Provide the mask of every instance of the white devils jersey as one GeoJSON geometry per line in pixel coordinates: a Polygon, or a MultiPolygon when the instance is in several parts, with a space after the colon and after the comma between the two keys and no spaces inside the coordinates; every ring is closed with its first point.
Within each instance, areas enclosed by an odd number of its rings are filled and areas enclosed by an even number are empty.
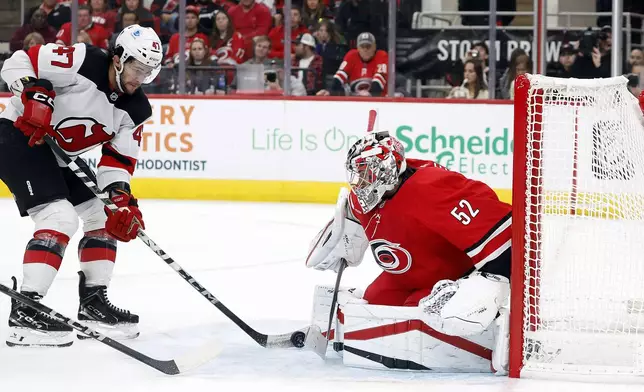
{"type": "MultiPolygon", "coordinates": [[[[135,168],[142,135],[143,123],[151,117],[151,107],[143,91],[139,88],[133,95],[119,94],[110,87],[108,75],[110,60],[104,52],[96,47],[78,44],[68,47],[49,44],[35,46],[26,51],[18,50],[5,62],[1,72],[2,77],[10,87],[21,78],[29,76],[49,80],[52,84],[56,93],[52,123],[55,140],[70,156],[75,157],[102,144],[102,157],[99,163],[97,176],[98,184],[101,189],[112,183],[121,181],[128,182],[135,168]]],[[[0,117],[14,121],[25,111],[18,92],[11,88],[16,96],[12,97],[10,103],[0,117]]]]}

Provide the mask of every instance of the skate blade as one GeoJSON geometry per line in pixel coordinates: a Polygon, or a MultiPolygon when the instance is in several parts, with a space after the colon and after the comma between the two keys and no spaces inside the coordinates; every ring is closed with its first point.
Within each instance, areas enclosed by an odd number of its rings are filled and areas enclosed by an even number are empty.
{"type": "Polygon", "coordinates": [[[12,347],[67,347],[73,345],[73,335],[71,331],[44,332],[22,327],[9,327],[9,335],[6,340],[7,346],[12,347]]]}
{"type": "MultiPolygon", "coordinates": [[[[121,323],[114,325],[93,321],[86,320],[81,322],[82,324],[87,326],[93,330],[115,340],[128,340],[137,338],[140,334],[138,328],[138,324],[128,323],[121,323]]],[[[90,339],[90,337],[84,334],[77,334],[78,339],[83,340],[90,339]]]]}

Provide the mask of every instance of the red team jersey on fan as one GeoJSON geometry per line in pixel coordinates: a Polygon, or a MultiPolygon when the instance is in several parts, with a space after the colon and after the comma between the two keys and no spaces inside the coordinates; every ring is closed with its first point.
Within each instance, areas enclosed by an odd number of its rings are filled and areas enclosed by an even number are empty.
{"type": "MultiPolygon", "coordinates": [[[[89,36],[92,41],[92,44],[102,49],[108,49],[108,42],[110,37],[110,33],[102,27],[94,23],[93,23],[84,30],[89,36]]],[[[71,22],[66,22],[68,23],[63,24],[57,35],[57,40],[63,41],[63,44],[68,46],[72,44],[72,26],[71,22]]]]}
{"type": "Polygon", "coordinates": [[[216,57],[218,60],[222,60],[232,65],[241,63],[245,55],[245,45],[244,40],[241,34],[236,31],[231,38],[225,43],[221,40],[220,40],[213,44],[213,48],[211,50],[211,55],[216,57]]]}
{"type": "Polygon", "coordinates": [[[360,56],[357,49],[351,49],[345,56],[338,70],[335,75],[343,84],[349,84],[352,93],[363,90],[369,90],[372,82],[375,81],[381,85],[382,89],[382,96],[386,96],[388,53],[382,50],[377,50],[373,58],[368,62],[364,62],[360,56]]]}
{"type": "Polygon", "coordinates": [[[370,212],[363,214],[355,194],[351,192],[349,200],[352,211],[364,228],[376,261],[384,271],[366,290],[364,297],[369,303],[397,306],[405,305],[412,306],[417,305],[419,300],[428,295],[436,282],[443,279],[457,280],[474,269],[478,269],[510,248],[511,240],[511,206],[500,201],[492,189],[482,182],[469,179],[459,173],[448,170],[430,161],[407,159],[408,166],[416,170],[404,183],[392,198],[382,202],[370,212]]]}
{"type": "MultiPolygon", "coordinates": [[[[169,43],[164,63],[179,61],[174,58],[179,54],[180,37],[179,33],[176,33],[171,36],[169,43]]],[[[196,39],[200,39],[203,40],[206,46],[209,46],[209,39],[205,34],[197,32],[197,33],[185,39],[185,46],[184,50],[187,56],[189,52],[192,41],[196,39]]]]}

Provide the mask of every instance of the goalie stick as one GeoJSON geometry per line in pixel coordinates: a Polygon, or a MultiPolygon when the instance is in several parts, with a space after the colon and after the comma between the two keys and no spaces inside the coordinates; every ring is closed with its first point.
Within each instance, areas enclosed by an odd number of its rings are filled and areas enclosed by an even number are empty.
{"type": "Polygon", "coordinates": [[[187,371],[203,364],[218,355],[221,350],[220,344],[214,340],[192,352],[180,358],[168,360],[159,360],[148,356],[100,333],[71,319],[44,305],[0,283],[0,291],[10,297],[37,311],[44,313],[59,322],[65,324],[82,333],[136,360],[165,374],[172,375],[176,375],[187,371]]]}
{"type": "MultiPolygon", "coordinates": [[[[187,272],[150,238],[143,230],[139,229],[137,235],[148,247],[197,291],[260,345],[267,348],[276,348],[303,347],[305,339],[311,327],[307,327],[289,333],[278,335],[269,335],[258,332],[242,320],[222,303],[187,272]]],[[[113,212],[119,209],[105,193],[101,192],[97,186],[94,174],[88,166],[81,160],[82,164],[78,164],[68,156],[66,152],[48,135],[43,138],[52,150],[64,163],[88,188],[99,199],[113,212]]]]}

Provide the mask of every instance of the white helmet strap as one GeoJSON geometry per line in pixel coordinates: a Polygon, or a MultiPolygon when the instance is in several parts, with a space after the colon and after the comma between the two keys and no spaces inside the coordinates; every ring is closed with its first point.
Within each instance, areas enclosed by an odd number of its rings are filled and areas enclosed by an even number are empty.
{"type": "Polygon", "coordinates": [[[120,69],[118,68],[117,67],[115,62],[113,65],[115,71],[115,75],[116,83],[118,88],[121,93],[125,93],[121,83],[122,74],[124,70],[124,62],[123,62],[120,57],[119,64],[120,62],[120,69]]]}

